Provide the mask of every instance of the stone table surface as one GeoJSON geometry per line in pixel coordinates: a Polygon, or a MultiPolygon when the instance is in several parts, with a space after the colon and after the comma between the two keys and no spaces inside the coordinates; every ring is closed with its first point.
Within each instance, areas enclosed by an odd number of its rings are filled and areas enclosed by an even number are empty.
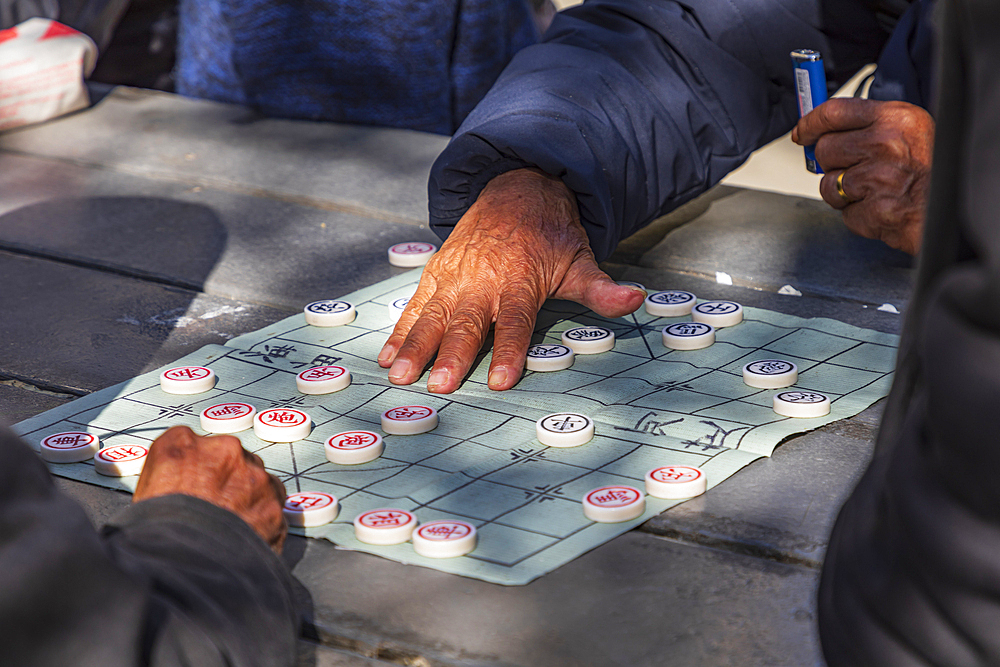
{"type": "MultiPolygon", "coordinates": [[[[437,239],[427,228],[426,181],[431,163],[448,139],[410,131],[267,119],[239,107],[126,88],[110,90],[90,109],[49,123],[0,135],[0,420],[13,423],[287,316],[316,298],[334,298],[401,272],[385,262],[385,248],[400,241],[437,239]]],[[[815,624],[815,590],[829,530],[839,507],[869,459],[882,404],[855,416],[788,440],[770,458],[758,460],[721,485],[523,587],[504,587],[347,551],[321,540],[290,539],[284,555],[299,584],[303,629],[299,665],[543,666],[632,665],[822,665],[815,624]]],[[[909,257],[850,234],[823,202],[721,186],[627,239],[603,266],[614,277],[798,315],[831,317],[859,326],[898,333],[912,273],[909,257]]],[[[128,504],[128,495],[61,479],[59,483],[100,523],[128,504]]]]}

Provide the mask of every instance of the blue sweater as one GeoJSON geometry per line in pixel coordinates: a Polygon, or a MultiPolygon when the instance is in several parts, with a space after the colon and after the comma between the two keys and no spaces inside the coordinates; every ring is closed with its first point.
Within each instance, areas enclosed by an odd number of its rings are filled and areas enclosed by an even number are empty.
{"type": "Polygon", "coordinates": [[[184,95],[250,106],[270,116],[380,125],[451,134],[493,83],[515,52],[537,41],[537,30],[526,0],[380,0],[376,2],[332,0],[181,0],[176,72],[177,91],[184,95]]]}
{"type": "Polygon", "coordinates": [[[898,17],[908,4],[897,0],[636,0],[595,0],[557,15],[542,43],[520,51],[485,98],[468,117],[433,167],[429,184],[430,224],[444,238],[491,178],[520,167],[536,167],[560,178],[576,194],[582,221],[598,260],[608,257],[621,239],[708,189],[745,161],[752,151],[791,129],[798,117],[789,51],[800,47],[822,51],[831,87],[841,84],[864,64],[875,62],[898,20],[900,34],[880,63],[880,70],[894,74],[879,81],[876,90],[926,105],[927,86],[930,62],[926,25],[929,0],[919,0],[903,20],[898,17]]]}

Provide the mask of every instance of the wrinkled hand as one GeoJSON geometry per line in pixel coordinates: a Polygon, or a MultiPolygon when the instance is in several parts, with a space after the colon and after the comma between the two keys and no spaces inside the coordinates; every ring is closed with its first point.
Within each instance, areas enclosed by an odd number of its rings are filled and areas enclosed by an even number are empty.
{"type": "Polygon", "coordinates": [[[153,442],[133,497],[133,503],[170,494],[184,494],[199,498],[236,514],[254,529],[279,555],[288,531],[281,511],[286,494],[283,484],[275,477],[266,472],[260,458],[244,450],[238,438],[229,435],[211,436],[198,436],[190,428],[180,426],[170,428],[153,442]]]}
{"type": "Polygon", "coordinates": [[[535,170],[522,169],[505,173],[491,180],[423,271],[419,286],[377,359],[382,368],[390,368],[389,380],[397,385],[414,383],[437,351],[427,387],[430,392],[449,393],[457,389],[486,340],[491,324],[495,323],[493,356],[488,378],[489,388],[502,391],[515,385],[521,374],[539,309],[547,298],[554,297],[576,301],[605,317],[618,317],[633,312],[642,304],[646,293],[634,287],[620,286],[598,268],[577,210],[574,194],[560,181],[535,170]]]}
{"type": "Polygon", "coordinates": [[[883,102],[863,99],[835,98],[824,103],[802,118],[792,132],[792,140],[803,146],[814,144],[817,161],[826,173],[820,184],[820,192],[825,201],[842,212],[846,227],[861,236],[880,240],[897,249],[916,255],[920,247],[930,176],[935,125],[930,115],[920,107],[902,102],[883,102]],[[837,178],[844,173],[841,183],[847,199],[837,191],[837,178]]]}

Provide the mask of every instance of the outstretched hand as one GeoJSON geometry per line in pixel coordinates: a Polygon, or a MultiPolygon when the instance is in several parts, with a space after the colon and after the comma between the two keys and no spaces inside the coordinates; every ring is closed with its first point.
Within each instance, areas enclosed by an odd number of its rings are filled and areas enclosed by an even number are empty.
{"type": "Polygon", "coordinates": [[[171,427],[153,442],[133,497],[133,503],[164,495],[183,494],[199,498],[236,514],[260,535],[276,553],[280,554],[287,532],[282,510],[286,495],[284,487],[276,477],[267,473],[260,458],[244,449],[236,436],[198,436],[189,427],[171,427]]]}
{"type": "Polygon", "coordinates": [[[620,286],[599,268],[580,220],[573,193],[559,180],[529,168],[504,173],[490,181],[424,270],[418,288],[377,359],[394,384],[412,384],[437,352],[437,356],[428,380],[428,391],[447,394],[457,389],[486,340],[491,325],[495,323],[493,355],[488,378],[489,388],[502,391],[513,386],[521,376],[538,311],[548,297],[573,300],[606,317],[620,317],[641,307],[646,294],[636,287],[620,286]]]}
{"type": "Polygon", "coordinates": [[[792,132],[792,140],[801,145],[815,144],[815,155],[825,174],[819,187],[824,201],[842,212],[845,224],[852,231],[864,237],[882,240],[891,247],[916,255],[920,248],[929,185],[935,125],[930,115],[918,106],[902,102],[886,102],[847,98],[834,98],[820,105],[800,120],[792,132]],[[839,177],[842,193],[837,187],[839,177]]]}

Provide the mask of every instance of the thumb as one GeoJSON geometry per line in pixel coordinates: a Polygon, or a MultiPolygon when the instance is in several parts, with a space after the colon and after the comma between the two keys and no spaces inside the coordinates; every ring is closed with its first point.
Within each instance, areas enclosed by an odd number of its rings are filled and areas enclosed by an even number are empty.
{"type": "Polygon", "coordinates": [[[581,304],[603,317],[620,317],[636,311],[643,303],[647,295],[645,291],[637,287],[619,285],[598,267],[592,253],[588,252],[577,256],[569,268],[564,279],[554,297],[571,300],[581,304]]]}

